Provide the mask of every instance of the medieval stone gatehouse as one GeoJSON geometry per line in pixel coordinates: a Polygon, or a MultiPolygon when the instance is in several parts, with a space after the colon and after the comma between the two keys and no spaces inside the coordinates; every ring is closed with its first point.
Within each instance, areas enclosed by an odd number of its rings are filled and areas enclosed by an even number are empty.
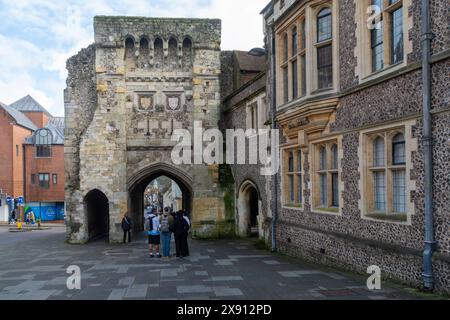
{"type": "Polygon", "coordinates": [[[146,186],[157,177],[164,175],[174,180],[183,191],[184,208],[191,213],[194,233],[200,236],[211,236],[217,232],[217,224],[225,220],[225,207],[222,192],[218,183],[219,166],[195,165],[174,165],[171,158],[171,152],[176,142],[170,140],[174,130],[183,128],[192,131],[194,121],[201,121],[205,129],[218,127],[220,96],[219,82],[220,61],[221,22],[217,20],[189,19],[167,19],[101,16],[94,19],[95,43],[70,59],[67,64],[69,74],[65,96],[66,130],[65,160],[66,174],[66,208],[68,232],[68,241],[72,243],[84,243],[100,234],[108,233],[110,242],[121,241],[120,221],[127,210],[133,215],[136,230],[141,230],[143,222],[143,193],[146,186]]]}

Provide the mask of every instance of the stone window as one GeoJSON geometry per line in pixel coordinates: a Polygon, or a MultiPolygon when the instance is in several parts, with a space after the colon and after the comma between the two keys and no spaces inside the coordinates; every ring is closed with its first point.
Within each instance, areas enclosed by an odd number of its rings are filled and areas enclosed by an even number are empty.
{"type": "Polygon", "coordinates": [[[380,71],[389,66],[404,62],[404,33],[404,15],[408,13],[404,9],[403,0],[369,0],[368,5],[373,5],[373,10],[374,20],[371,26],[370,35],[370,43],[372,72],[380,71]]]}
{"type": "Polygon", "coordinates": [[[154,55],[155,67],[162,67],[162,66],[164,62],[164,55],[163,40],[159,37],[157,37],[154,42],[154,55]]]}
{"type": "Polygon", "coordinates": [[[246,130],[252,129],[257,130],[264,129],[267,118],[266,102],[265,101],[266,98],[265,95],[260,95],[254,99],[249,102],[246,106],[246,130]]]}
{"type": "Polygon", "coordinates": [[[277,55],[276,67],[277,73],[277,104],[281,106],[299,99],[305,100],[306,96],[323,93],[322,90],[333,90],[338,79],[338,72],[332,69],[337,67],[336,63],[338,50],[337,12],[336,1],[312,1],[306,3],[284,21],[279,23],[276,31],[277,55]]]}
{"type": "Polygon", "coordinates": [[[340,205],[340,183],[339,160],[339,149],[337,140],[321,142],[313,145],[312,163],[313,181],[312,199],[314,210],[334,213],[338,213],[340,205]]]}
{"type": "Polygon", "coordinates": [[[332,12],[330,8],[326,7],[319,12],[317,16],[317,40],[316,44],[317,58],[317,69],[318,85],[318,89],[325,89],[333,87],[333,61],[332,38],[332,12]]]}
{"type": "Polygon", "coordinates": [[[31,174],[31,183],[33,186],[36,182],[36,175],[35,174],[31,174]]]}
{"type": "Polygon", "coordinates": [[[291,149],[286,149],[283,154],[284,160],[283,167],[284,171],[283,180],[284,202],[284,206],[288,207],[299,208],[303,208],[303,179],[304,175],[303,168],[303,158],[301,149],[293,148],[291,149]]]}
{"type": "Polygon", "coordinates": [[[52,177],[52,181],[55,186],[58,182],[58,175],[57,174],[53,174],[52,177]]]}
{"type": "Polygon", "coordinates": [[[305,96],[307,91],[306,90],[306,84],[307,86],[306,77],[306,23],[305,19],[302,19],[301,24],[301,44],[299,53],[300,61],[301,74],[300,75],[300,84],[301,84],[300,88],[301,96],[305,96]]]}
{"type": "Polygon", "coordinates": [[[183,46],[182,51],[183,49],[183,67],[186,69],[188,69],[192,67],[193,61],[193,49],[192,42],[189,38],[185,38],[183,42],[183,46]]]}
{"type": "Polygon", "coordinates": [[[178,45],[177,40],[173,37],[172,36],[169,40],[168,45],[168,55],[170,64],[174,67],[176,67],[178,64],[178,45]]]}
{"type": "Polygon", "coordinates": [[[39,185],[40,187],[45,189],[49,189],[49,188],[50,182],[49,184],[50,177],[49,179],[50,175],[49,173],[39,173],[39,185]]]}
{"type": "Polygon", "coordinates": [[[136,67],[135,64],[136,55],[135,52],[135,40],[131,37],[127,37],[125,40],[125,64],[127,68],[132,69],[136,67]]]}
{"type": "Polygon", "coordinates": [[[135,42],[133,38],[129,37],[127,37],[125,41],[125,58],[128,59],[133,59],[134,57],[134,52],[135,42]]]}
{"type": "Polygon", "coordinates": [[[249,118],[250,120],[250,125],[249,129],[259,130],[258,129],[258,106],[256,102],[254,103],[248,107],[249,118]]]}
{"type": "Polygon", "coordinates": [[[288,36],[286,32],[283,36],[282,40],[283,44],[282,54],[281,67],[282,77],[283,99],[283,103],[287,103],[289,100],[289,81],[288,60],[289,56],[288,47],[288,36]]]}
{"type": "Polygon", "coordinates": [[[406,163],[407,165],[406,153],[405,130],[401,128],[394,129],[365,135],[366,154],[364,158],[368,161],[365,174],[366,179],[364,191],[366,203],[366,216],[373,218],[382,218],[386,216],[393,215],[392,219],[399,221],[405,221],[407,212],[407,202],[406,163]]]}
{"type": "Polygon", "coordinates": [[[48,158],[52,156],[52,135],[50,131],[46,129],[41,129],[36,132],[35,136],[36,156],[38,158],[48,158]]]}
{"type": "Polygon", "coordinates": [[[138,58],[140,68],[148,68],[149,66],[149,56],[150,52],[149,47],[149,42],[147,38],[143,37],[142,37],[140,41],[139,54],[139,60],[138,58]]]}

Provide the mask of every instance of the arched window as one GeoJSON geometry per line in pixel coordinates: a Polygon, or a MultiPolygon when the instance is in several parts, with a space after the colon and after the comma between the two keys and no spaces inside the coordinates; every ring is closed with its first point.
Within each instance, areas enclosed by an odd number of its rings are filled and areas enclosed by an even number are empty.
{"type": "Polygon", "coordinates": [[[163,40],[159,37],[158,36],[155,40],[154,45],[154,52],[155,66],[158,67],[162,66],[164,58],[163,40]]]}
{"type": "Polygon", "coordinates": [[[139,61],[139,65],[141,68],[145,68],[149,66],[149,42],[147,38],[143,37],[142,37],[140,41],[140,48],[139,61]]]}
{"type": "Polygon", "coordinates": [[[192,41],[188,38],[186,37],[183,42],[183,66],[188,68],[192,66],[193,58],[193,50],[192,41]]]}
{"type": "Polygon", "coordinates": [[[52,133],[47,129],[41,129],[36,132],[35,137],[36,153],[36,157],[51,157],[52,133]]]}
{"type": "Polygon", "coordinates": [[[177,64],[178,58],[178,46],[177,41],[175,38],[171,37],[169,40],[168,47],[169,56],[169,60],[171,64],[177,64]]]}
{"type": "Polygon", "coordinates": [[[332,168],[330,169],[337,169],[338,167],[338,149],[336,144],[335,144],[331,146],[332,160],[332,168]]]}
{"type": "Polygon", "coordinates": [[[292,31],[292,56],[295,56],[297,54],[298,50],[298,36],[297,29],[295,26],[292,31]]]}
{"type": "Polygon", "coordinates": [[[332,13],[330,8],[323,8],[319,13],[317,17],[317,42],[321,42],[323,41],[330,40],[332,37],[332,13]]]}
{"type": "Polygon", "coordinates": [[[127,37],[125,41],[125,57],[126,59],[130,59],[134,58],[134,50],[135,44],[134,40],[130,37],[127,37]]]}
{"type": "Polygon", "coordinates": [[[385,165],[385,145],[384,140],[382,137],[378,137],[374,140],[373,145],[373,166],[376,167],[381,167],[385,165]]]}
{"type": "Polygon", "coordinates": [[[383,137],[377,137],[373,142],[373,167],[378,168],[383,167],[383,170],[375,171],[373,173],[373,179],[374,201],[374,210],[377,212],[384,212],[386,209],[386,174],[384,168],[386,162],[385,151],[385,142],[383,137]]]}
{"type": "Polygon", "coordinates": [[[289,203],[294,203],[295,201],[294,181],[294,170],[295,172],[294,165],[294,154],[293,152],[289,152],[288,163],[288,171],[289,187],[289,203]]]}
{"type": "Polygon", "coordinates": [[[286,62],[288,59],[288,37],[286,33],[283,38],[283,62],[286,62]]]}
{"type": "Polygon", "coordinates": [[[393,165],[403,165],[406,163],[405,146],[405,140],[403,134],[399,133],[393,138],[392,143],[392,147],[393,165]]]}
{"type": "Polygon", "coordinates": [[[332,43],[331,44],[332,36],[332,13],[330,8],[323,8],[319,13],[317,17],[317,60],[318,82],[318,89],[324,89],[329,88],[333,86],[333,70],[332,43]]]}
{"type": "Polygon", "coordinates": [[[140,49],[145,51],[146,50],[150,49],[149,48],[149,44],[148,41],[144,36],[142,39],[141,37],[140,44],[140,49]]]}
{"type": "Polygon", "coordinates": [[[326,170],[327,168],[327,160],[326,162],[327,154],[326,148],[325,146],[321,146],[319,150],[319,170],[326,170]]]}

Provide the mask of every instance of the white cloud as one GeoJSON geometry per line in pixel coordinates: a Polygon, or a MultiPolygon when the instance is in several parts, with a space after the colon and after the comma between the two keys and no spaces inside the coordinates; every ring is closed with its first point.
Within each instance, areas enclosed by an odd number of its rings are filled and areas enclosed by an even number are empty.
{"type": "Polygon", "coordinates": [[[63,115],[63,91],[67,74],[65,65],[68,58],[93,42],[93,15],[123,15],[164,17],[218,18],[222,20],[222,50],[246,50],[263,45],[262,18],[259,13],[270,0],[248,0],[242,1],[218,0],[174,0],[170,1],[134,0],[93,0],[80,2],[76,0],[61,1],[41,0],[0,0],[0,18],[3,34],[0,34],[0,91],[0,101],[10,103],[28,94],[32,95],[54,115],[63,115]],[[8,35],[4,31],[3,24],[8,28],[8,35]]]}

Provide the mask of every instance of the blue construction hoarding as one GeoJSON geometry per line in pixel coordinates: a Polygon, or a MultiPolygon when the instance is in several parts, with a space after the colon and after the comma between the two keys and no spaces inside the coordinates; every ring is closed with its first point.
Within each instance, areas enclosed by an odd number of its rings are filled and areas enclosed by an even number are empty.
{"type": "Polygon", "coordinates": [[[43,221],[52,221],[63,220],[65,219],[64,210],[64,203],[57,203],[41,202],[42,203],[35,202],[32,203],[27,203],[27,207],[29,207],[28,211],[32,210],[34,213],[36,218],[40,218],[42,222],[43,221]]]}

